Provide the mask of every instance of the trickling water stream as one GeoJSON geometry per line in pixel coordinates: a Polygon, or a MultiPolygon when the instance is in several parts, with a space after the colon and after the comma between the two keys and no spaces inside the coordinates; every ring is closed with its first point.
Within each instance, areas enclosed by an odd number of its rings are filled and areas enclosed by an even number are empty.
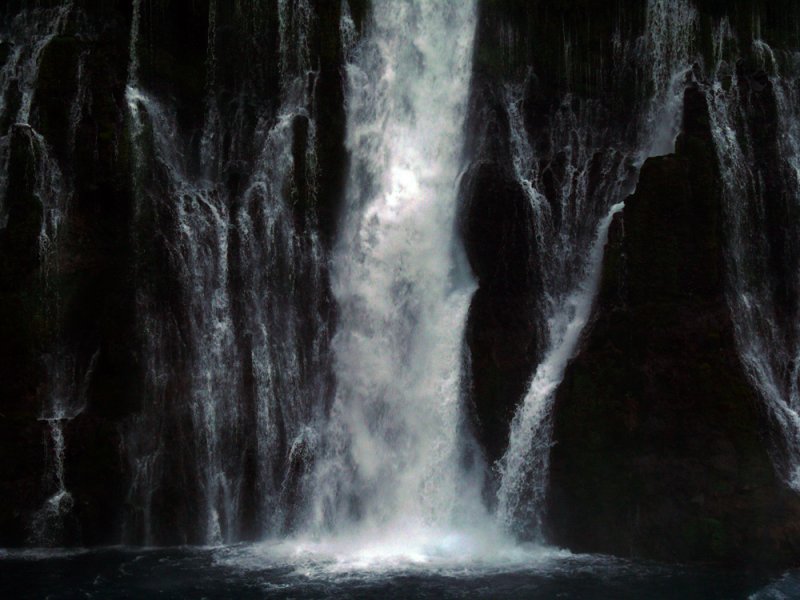
{"type": "MultiPolygon", "coordinates": [[[[62,31],[72,8],[72,2],[66,2],[52,9],[34,8],[20,12],[10,24],[9,30],[0,33],[0,41],[11,44],[11,49],[0,71],[0,118],[5,128],[0,134],[0,160],[2,164],[0,171],[0,228],[5,227],[8,216],[6,212],[5,199],[8,177],[9,146],[11,135],[10,125],[15,123],[28,124],[42,53],[52,39],[62,31]]],[[[43,202],[48,202],[52,199],[49,193],[42,197],[43,202]]],[[[46,152],[45,146],[41,145],[40,152],[46,152]]],[[[57,198],[59,194],[52,194],[57,198]]]]}
{"type": "Polygon", "coordinates": [[[739,48],[729,22],[724,18],[717,27],[715,33],[713,76],[705,89],[710,108],[713,135],[723,181],[728,238],[727,266],[729,281],[728,301],[733,315],[739,352],[748,374],[764,400],[779,437],[775,453],[779,468],[793,489],[800,490],[800,398],[798,392],[800,347],[796,303],[785,298],[800,293],[800,266],[797,255],[781,253],[782,284],[789,292],[779,290],[769,275],[774,269],[775,246],[781,241],[772,230],[770,211],[780,211],[783,203],[788,207],[779,225],[788,229],[787,235],[796,239],[796,222],[789,217],[800,208],[800,172],[798,168],[800,145],[798,94],[800,59],[796,53],[785,53],[778,57],[764,41],[754,39],[751,52],[768,77],[767,82],[742,81],[735,58],[748,48],[739,48]],[[765,151],[753,138],[761,132],[751,130],[747,124],[748,100],[753,99],[752,88],[760,89],[762,85],[768,85],[775,104],[778,131],[782,132],[777,141],[777,157],[771,160],[774,173],[760,171],[764,158],[757,154],[765,151]]]}
{"type": "MultiPolygon", "coordinates": [[[[66,441],[64,428],[85,408],[86,392],[98,355],[96,351],[87,365],[80,365],[73,350],[62,337],[61,258],[62,226],[67,219],[73,184],[64,173],[45,138],[31,126],[38,121],[37,88],[40,66],[49,43],[57,36],[63,34],[74,11],[73,2],[63,2],[50,9],[35,7],[20,12],[0,34],[0,39],[11,47],[0,72],[0,120],[4,129],[0,137],[0,230],[8,224],[7,194],[21,194],[20,180],[13,191],[9,186],[12,152],[21,160],[32,162],[32,181],[26,182],[33,199],[42,207],[38,237],[39,285],[43,301],[41,318],[51,337],[39,360],[47,383],[38,392],[41,409],[39,420],[46,423],[48,436],[44,443],[46,470],[41,484],[48,497],[33,517],[30,526],[30,541],[42,545],[61,544],[65,521],[73,507],[73,498],[67,487],[65,472],[66,441]]],[[[78,61],[75,97],[63,99],[70,104],[69,143],[74,147],[76,127],[86,100],[86,86],[83,76],[83,56],[78,61]]],[[[27,165],[14,164],[17,178],[26,171],[27,165]]]]}
{"type": "MultiPolygon", "coordinates": [[[[298,231],[291,209],[293,202],[315,203],[315,123],[309,110],[314,74],[307,55],[311,12],[306,2],[279,2],[281,101],[277,114],[262,113],[252,132],[236,110],[230,123],[220,111],[216,94],[216,3],[210,3],[205,118],[199,151],[200,167],[193,165],[191,141],[182,137],[174,109],[145,90],[138,81],[140,5],[136,3],[131,36],[131,69],[127,95],[133,121],[139,219],[153,220],[145,227],[160,232],[155,251],[166,253],[179,302],[166,311],[158,288],[143,289],[138,302],[147,359],[147,393],[152,403],[132,425],[127,447],[134,474],[129,500],[137,509],[128,519],[129,535],[154,540],[153,510],[166,479],[177,474],[190,480],[202,507],[199,540],[211,544],[235,541],[241,536],[247,509],[262,534],[282,531],[295,498],[296,478],[315,442],[309,427],[323,392],[325,326],[317,312],[321,310],[324,263],[312,221],[306,233],[298,231]],[[241,194],[225,185],[231,169],[246,164],[241,194]],[[296,162],[295,144],[302,134],[306,152],[301,164],[296,162]],[[297,178],[306,184],[302,192],[293,186],[297,178]],[[317,340],[309,351],[305,345],[309,335],[317,340]],[[259,148],[255,157],[249,155],[250,148],[259,148]],[[296,179],[294,170],[305,169],[296,179]]],[[[189,521],[180,528],[185,539],[197,538],[189,521]]],[[[245,89],[237,100],[244,107],[250,100],[245,89]]]]}

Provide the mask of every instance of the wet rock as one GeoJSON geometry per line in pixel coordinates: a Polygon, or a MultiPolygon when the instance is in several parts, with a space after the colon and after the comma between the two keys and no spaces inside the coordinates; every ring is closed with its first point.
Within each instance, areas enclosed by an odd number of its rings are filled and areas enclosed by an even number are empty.
{"type": "Polygon", "coordinates": [[[4,95],[4,101],[5,105],[4,110],[0,115],[0,132],[4,134],[8,132],[10,128],[14,123],[21,107],[22,95],[20,88],[19,79],[13,78],[9,83],[4,95]]]}
{"type": "Polygon", "coordinates": [[[464,177],[461,190],[460,227],[468,260],[480,286],[471,301],[466,328],[466,340],[470,355],[469,370],[469,396],[473,430],[490,466],[501,458],[507,446],[510,424],[517,406],[523,396],[537,357],[538,337],[534,320],[538,272],[535,236],[535,221],[529,200],[512,174],[510,151],[506,143],[509,125],[499,100],[487,80],[477,88],[473,102],[482,111],[473,117],[474,138],[480,145],[477,159],[464,177]]]}
{"type": "Polygon", "coordinates": [[[160,97],[174,99],[179,125],[185,132],[191,132],[203,121],[205,106],[204,102],[207,78],[206,68],[209,33],[209,0],[175,0],[156,6],[144,1],[141,17],[138,53],[140,64],[140,79],[143,85],[160,97]]]}
{"type": "Polygon", "coordinates": [[[32,106],[33,106],[32,123],[38,132],[44,136],[55,153],[66,163],[71,152],[73,141],[71,137],[73,125],[72,119],[73,101],[78,90],[80,42],[73,36],[55,36],[47,45],[42,53],[32,106]]]}
{"type": "Polygon", "coordinates": [[[675,154],[647,160],[636,191],[612,226],[604,263],[602,285],[592,327],[585,335],[582,349],[569,366],[554,405],[554,431],[547,518],[550,540],[571,549],[674,561],[793,564],[800,558],[800,498],[778,478],[769,455],[765,416],[737,354],[731,318],[725,299],[722,272],[721,188],[709,130],[706,102],[697,90],[686,91],[683,128],[675,154]]]}
{"type": "Polygon", "coordinates": [[[14,45],[9,42],[4,41],[0,41],[0,68],[2,68],[5,64],[12,49],[14,45]]]}
{"type": "Polygon", "coordinates": [[[800,222],[800,208],[796,200],[800,193],[800,188],[779,141],[785,134],[781,130],[778,101],[772,81],[762,69],[750,60],[740,60],[736,66],[741,103],[745,106],[747,136],[752,145],[751,152],[756,192],[762,199],[762,214],[755,213],[750,216],[751,220],[766,231],[766,247],[768,269],[764,272],[752,273],[750,277],[765,278],[770,286],[781,330],[788,339],[795,335],[795,323],[800,312],[800,300],[797,293],[796,278],[797,269],[800,264],[800,246],[797,242],[797,230],[791,225],[800,222]]]}
{"type": "Polygon", "coordinates": [[[21,545],[30,539],[33,513],[41,508],[52,489],[53,455],[46,423],[39,420],[53,382],[46,365],[57,347],[68,351],[76,366],[65,375],[75,377],[75,397],[68,401],[83,406],[81,416],[64,424],[67,488],[74,501],[73,508],[52,542],[68,545],[118,543],[127,475],[120,454],[119,434],[121,421],[140,402],[137,367],[129,241],[132,179],[127,148],[127,121],[124,96],[128,62],[129,4],[97,3],[97,13],[83,13],[80,20],[91,34],[55,36],[43,50],[32,101],[31,120],[36,129],[16,124],[12,130],[7,197],[8,227],[0,232],[0,360],[0,455],[20,457],[0,473],[0,490],[6,499],[0,517],[0,545],[21,545]],[[57,240],[58,250],[43,257],[39,242],[44,202],[54,209],[62,203],[69,208],[60,215],[57,240]],[[40,180],[47,171],[60,172],[67,194],[58,200],[48,195],[55,191],[40,180]]]}
{"type": "Polygon", "coordinates": [[[313,99],[317,125],[316,152],[319,163],[319,189],[317,194],[318,204],[317,211],[320,230],[327,244],[332,244],[336,234],[344,197],[348,158],[344,143],[346,132],[346,116],[344,104],[344,62],[339,25],[341,14],[340,2],[327,2],[323,0],[315,0],[313,4],[317,21],[317,26],[314,38],[314,50],[320,66],[313,99]]]}
{"type": "Polygon", "coordinates": [[[7,227],[0,232],[0,289],[11,290],[26,278],[39,264],[39,249],[38,242],[42,219],[42,202],[37,192],[37,166],[41,156],[42,148],[32,129],[25,125],[17,125],[12,128],[10,144],[8,168],[8,185],[6,191],[5,204],[8,215],[7,227]]]}
{"type": "Polygon", "coordinates": [[[29,126],[15,126],[11,132],[8,184],[6,198],[9,214],[7,227],[0,231],[0,391],[0,455],[6,457],[0,469],[0,494],[7,499],[0,507],[0,546],[15,546],[24,544],[28,536],[28,525],[31,514],[44,500],[41,481],[44,470],[44,424],[37,420],[39,408],[38,391],[42,375],[38,363],[39,342],[43,329],[41,308],[36,301],[41,293],[35,273],[39,263],[38,242],[43,207],[36,193],[37,140],[29,126]]]}

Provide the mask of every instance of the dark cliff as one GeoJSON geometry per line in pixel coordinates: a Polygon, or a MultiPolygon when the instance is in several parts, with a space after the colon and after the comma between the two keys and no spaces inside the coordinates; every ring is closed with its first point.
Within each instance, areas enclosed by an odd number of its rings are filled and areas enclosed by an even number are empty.
{"type": "MultiPolygon", "coordinates": [[[[175,416],[170,426],[155,435],[175,436],[185,426],[186,412],[181,406],[181,363],[189,360],[185,346],[186,298],[181,296],[173,254],[174,213],[168,205],[144,202],[142,194],[170,196],[163,169],[156,159],[137,172],[126,87],[130,79],[132,3],[78,0],[59,18],[62,2],[9,3],[0,10],[8,37],[0,47],[0,67],[25,43],[26,28],[41,36],[47,23],[56,23],[56,35],[45,37],[38,59],[23,68],[38,68],[31,92],[29,127],[18,124],[24,81],[11,80],[0,118],[8,144],[8,183],[2,205],[9,221],[0,233],[0,455],[18,457],[2,466],[0,493],[10,500],[0,504],[0,545],[49,544],[112,544],[123,538],[123,516],[139,511],[130,501],[132,472],[122,439],[134,419],[156,400],[175,416]],[[176,328],[177,345],[167,350],[175,377],[158,400],[147,394],[141,318],[143,292],[176,328]],[[40,539],[32,524],[59,486],[53,475],[56,449],[47,409],[55,397],[70,406],[70,414],[56,416],[53,423],[63,429],[63,484],[70,494],[68,516],[40,539]],[[65,214],[43,251],[43,214],[65,214]],[[49,206],[45,195],[55,197],[53,173],[62,192],[58,205],[49,206]]],[[[200,134],[207,116],[208,98],[214,98],[222,120],[252,133],[264,118],[275,119],[281,94],[277,2],[252,10],[223,3],[216,7],[214,35],[209,35],[210,2],[141,2],[137,55],[140,86],[174,110],[177,136],[187,140],[187,170],[200,172],[200,134]],[[208,73],[212,43],[216,62],[213,75],[208,73]]],[[[309,141],[302,119],[295,123],[293,148],[298,165],[294,188],[281,191],[293,199],[297,227],[319,229],[327,245],[334,235],[346,166],[344,147],[343,68],[338,2],[314,2],[309,48],[315,72],[311,111],[316,118],[316,165],[302,166],[309,141]],[[309,169],[316,169],[313,199],[304,189],[309,169]]],[[[176,529],[192,529],[191,482],[185,456],[176,447],[156,509],[159,521],[165,519],[163,543],[192,541],[176,533],[176,529]]],[[[252,138],[224,139],[217,142],[224,193],[239,202],[255,152],[252,138]]],[[[353,2],[353,18],[362,21],[365,4],[353,2]]],[[[136,526],[124,534],[131,542],[142,538],[136,526]]],[[[244,516],[245,527],[254,531],[253,516],[244,516]]]]}
{"type": "MultiPolygon", "coordinates": [[[[0,151],[4,162],[0,203],[0,456],[0,546],[135,543],[202,543],[209,535],[197,498],[213,495],[194,460],[211,442],[198,443],[191,396],[207,382],[197,374],[192,337],[203,308],[218,306],[196,296],[223,288],[231,303],[229,362],[215,391],[238,406],[220,441],[234,457],[236,512],[227,542],[290,530],[298,515],[275,509],[269,502],[299,503],[301,478],[313,460],[313,439],[294,446],[287,431],[291,410],[310,412],[312,383],[327,411],[334,383],[326,357],[337,316],[326,273],[337,234],[348,171],[345,23],[356,40],[368,25],[370,2],[321,0],[283,4],[176,0],[141,0],[136,44],[130,45],[135,2],[76,0],[58,21],[63,2],[10,0],[1,9],[0,68],[12,62],[28,31],[42,42],[40,53],[15,67],[0,99],[0,151]],[[270,372],[277,463],[256,468],[261,442],[254,434],[264,393],[257,338],[261,335],[300,365],[298,378],[270,372]],[[200,255],[226,265],[221,282],[186,284],[186,244],[177,207],[204,218],[224,213],[219,228],[194,241],[200,255]],[[269,149],[282,134],[282,101],[293,93],[303,99],[288,123],[288,174],[273,190],[257,177],[257,162],[284,165],[269,149]],[[59,486],[70,492],[65,520],[39,530],[59,486]],[[303,313],[295,347],[281,338],[290,309],[303,313]],[[171,165],[155,139],[160,132],[177,149],[171,165]],[[126,444],[161,462],[134,465],[126,444]],[[267,334],[248,318],[254,306],[266,314],[267,334]],[[154,478],[151,496],[136,487],[144,475],[154,478]],[[148,101],[161,113],[139,122],[148,101]],[[51,410],[55,398],[66,399],[64,414],[51,410]],[[37,20],[58,24],[46,36],[37,20]],[[140,97],[126,96],[134,78],[140,97]],[[153,126],[163,112],[170,126],[153,126]]],[[[797,342],[798,192],[781,141],[776,67],[749,47],[754,38],[769,43],[781,57],[797,51],[800,10],[795,2],[695,0],[687,91],[683,97],[682,130],[674,153],[645,160],[646,119],[656,87],[646,1],[483,0],[479,1],[458,227],[478,287],[467,315],[465,393],[471,427],[490,472],[485,498],[493,505],[514,417],[551,342],[550,321],[586,274],[586,257],[602,217],[620,200],[627,205],[612,223],[594,315],[552,405],[553,442],[545,527],[549,540],[572,549],[669,560],[790,563],[800,558],[800,503],[779,472],[781,441],[740,358],[728,296],[726,202],[707,102],[715,76],[726,91],[736,79],[737,133],[743,132],[753,191],[752,218],[766,233],[764,275],[782,345],[797,342]],[[732,53],[723,76],[713,72],[722,46],[732,53]]],[[[781,373],[788,389],[797,373],[788,358],[781,373]]]]}
{"type": "Polygon", "coordinates": [[[767,422],[755,389],[747,379],[736,349],[733,325],[725,298],[723,267],[722,189],[712,142],[705,99],[695,87],[686,91],[682,132],[674,154],[647,160],[642,169],[637,189],[613,223],[603,268],[603,279],[593,323],[580,352],[568,368],[554,407],[554,431],[547,521],[552,540],[578,550],[665,559],[792,563],[799,557],[800,498],[782,483],[770,458],[767,422]]]}
{"type": "MultiPolygon", "coordinates": [[[[800,14],[795,4],[696,2],[689,54],[697,56],[693,74],[703,91],[694,88],[685,95],[683,132],[674,155],[651,159],[642,166],[637,189],[613,224],[594,318],[556,396],[552,419],[554,444],[545,525],[547,539],[574,549],[663,559],[791,563],[797,559],[798,498],[783,479],[777,430],[739,356],[727,294],[733,285],[726,273],[726,206],[705,101],[718,57],[719,31],[729,24],[741,119],[733,125],[749,145],[744,151],[754,170],[749,212],[767,231],[763,272],[775,304],[780,335],[793,337],[796,314],[794,259],[794,179],[786,174],[770,65],[749,50],[753,37],[791,52],[800,14]]],[[[475,431],[489,463],[502,470],[512,418],[523,400],[535,368],[548,346],[547,303],[574,286],[582,267],[572,248],[587,247],[595,231],[583,229],[632,191],[646,124],[635,116],[644,114],[655,83],[649,80],[646,3],[564,3],[483,1],[476,45],[470,128],[473,165],[464,181],[464,242],[479,284],[470,312],[466,339],[471,355],[471,406],[475,431]],[[519,141],[509,134],[511,120],[520,118],[532,161],[520,171],[519,141]],[[532,213],[535,204],[545,200],[545,220],[532,213]],[[525,196],[526,179],[540,195],[525,196]],[[565,236],[573,240],[572,247],[558,245],[565,236]],[[547,271],[554,262],[564,275],[547,271]]]]}

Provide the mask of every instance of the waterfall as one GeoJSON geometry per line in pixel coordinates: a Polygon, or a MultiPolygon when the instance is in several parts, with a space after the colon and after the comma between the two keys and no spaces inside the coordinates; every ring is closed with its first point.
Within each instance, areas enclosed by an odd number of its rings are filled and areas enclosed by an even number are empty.
{"type": "Polygon", "coordinates": [[[333,344],[337,389],[326,434],[326,448],[314,474],[311,528],[351,534],[357,530],[371,541],[391,546],[391,540],[406,539],[405,552],[418,543],[437,543],[437,531],[473,525],[480,509],[479,486],[460,466],[461,423],[460,380],[466,312],[475,287],[454,230],[476,13],[474,3],[437,0],[405,0],[387,4],[374,12],[364,40],[353,51],[353,62],[348,64],[347,141],[351,162],[343,224],[333,257],[332,286],[339,308],[339,321],[333,344]]]}
{"type": "MultiPolygon", "coordinates": [[[[757,146],[746,124],[748,107],[744,104],[746,96],[736,64],[740,49],[728,20],[723,18],[714,31],[714,61],[709,83],[705,87],[715,145],[722,175],[727,239],[728,302],[733,316],[737,343],[742,361],[749,376],[762,398],[780,439],[776,449],[777,464],[788,484],[800,491],[800,393],[800,336],[795,305],[785,315],[769,276],[775,268],[770,262],[771,245],[777,241],[770,238],[768,217],[769,203],[784,201],[796,208],[800,194],[800,56],[796,52],[778,56],[764,41],[753,39],[751,52],[766,72],[775,103],[778,159],[776,166],[784,198],[769,198],[764,175],[757,170],[757,146]]],[[[796,257],[786,256],[785,283],[795,295],[800,291],[800,267],[796,257]]],[[[798,233],[795,221],[781,221],[795,239],[798,233]]]]}
{"type": "Polygon", "coordinates": [[[309,56],[310,5],[304,1],[278,3],[280,47],[280,104],[275,115],[266,107],[252,123],[244,112],[253,101],[247,86],[223,111],[218,100],[216,46],[217,2],[209,4],[205,118],[197,149],[180,130],[174,105],[148,91],[139,80],[141,5],[134,1],[129,81],[127,95],[133,130],[137,224],[141,256],[161,256],[170,291],[151,281],[141,287],[137,301],[146,371],[145,408],[129,425],[126,442],[133,478],[128,497],[133,508],[126,521],[126,536],[153,544],[158,538],[165,509],[182,512],[182,520],[165,528],[180,540],[216,544],[239,540],[244,535],[278,533],[288,525],[298,483],[316,441],[312,428],[325,380],[324,262],[313,213],[300,225],[292,211],[297,203],[314,207],[316,189],[315,124],[311,106],[314,73],[309,56]],[[228,185],[233,172],[241,183],[228,185]],[[183,494],[180,500],[168,500],[170,494],[183,494]]]}
{"type": "Polygon", "coordinates": [[[133,426],[127,443],[134,476],[128,499],[140,512],[133,519],[145,543],[153,543],[153,503],[157,488],[167,476],[195,478],[197,490],[185,490],[199,515],[200,541],[219,544],[226,534],[230,540],[236,512],[236,484],[224,463],[222,432],[237,427],[236,378],[236,350],[233,338],[228,289],[228,240],[229,210],[225,199],[213,182],[191,169],[186,160],[187,145],[177,132],[176,116],[171,109],[143,89],[138,79],[138,47],[141,23],[141,0],[134,0],[129,81],[126,93],[132,122],[138,218],[142,227],[160,232],[168,246],[169,265],[187,305],[185,314],[165,315],[152,290],[142,287],[136,302],[144,335],[148,405],[133,426]],[[188,431],[179,431],[180,440],[168,440],[170,402],[183,404],[179,410],[188,431]],[[167,456],[171,452],[180,452],[189,472],[168,473],[170,469],[178,469],[167,456]],[[164,179],[154,181],[148,150],[149,142],[164,179]],[[187,349],[174,349],[178,337],[185,336],[187,349]],[[170,448],[170,441],[178,441],[180,448],[170,448]],[[169,384],[182,388],[174,391],[168,389],[169,384]]]}
{"type": "MultiPolygon", "coordinates": [[[[237,483],[225,463],[223,432],[236,430],[238,422],[236,359],[228,282],[229,209],[224,196],[213,182],[198,174],[187,164],[185,143],[177,132],[174,112],[138,86],[133,59],[127,94],[133,119],[135,164],[139,215],[155,215],[155,221],[146,225],[166,237],[170,262],[185,300],[184,314],[168,316],[166,323],[156,300],[143,288],[137,301],[145,334],[148,392],[159,404],[153,413],[146,411],[141,420],[148,422],[146,436],[160,430],[156,443],[159,447],[149,452],[134,450],[134,491],[142,488],[148,497],[158,482],[151,479],[163,466],[158,457],[166,452],[162,417],[171,410],[165,404],[167,391],[163,384],[178,376],[186,402],[182,412],[189,431],[181,442],[193,465],[202,505],[204,540],[212,544],[223,541],[223,530],[230,532],[236,512],[237,483]],[[163,180],[147,181],[152,176],[146,142],[150,142],[163,180]],[[178,350],[178,358],[172,345],[179,334],[187,337],[187,348],[178,350]],[[174,372],[176,358],[186,370],[178,374],[174,372]]],[[[140,16],[138,2],[134,12],[132,51],[134,55],[140,16]]],[[[151,529],[149,515],[145,514],[143,527],[146,532],[151,529]]],[[[152,500],[148,498],[141,502],[147,508],[152,500]]]]}
{"type": "MultiPolygon", "coordinates": [[[[615,67],[582,81],[581,47],[565,25],[563,53],[541,55],[565,68],[553,78],[517,67],[525,34],[508,27],[499,32],[509,47],[480,58],[487,83],[502,82],[473,96],[495,123],[483,130],[509,137],[490,148],[499,192],[530,202],[532,263],[519,295],[532,310],[519,373],[536,363],[511,423],[507,451],[495,465],[476,464],[468,405],[466,323],[475,285],[458,231],[459,188],[470,159],[466,134],[479,0],[395,0],[376,5],[362,24],[362,6],[344,0],[328,13],[312,0],[195,4],[191,15],[204,56],[176,56],[152,34],[166,14],[145,0],[131,0],[127,84],[122,102],[126,47],[107,60],[104,37],[87,25],[106,19],[71,0],[21,9],[1,25],[0,87],[0,235],[10,226],[15,151],[25,158],[31,196],[42,206],[30,295],[37,295],[35,397],[45,456],[41,492],[27,510],[29,543],[52,546],[69,539],[83,517],[81,466],[70,470],[71,443],[82,422],[120,434],[125,466],[124,542],[220,545],[270,537],[334,545],[336,552],[367,546],[367,553],[421,557],[509,545],[509,534],[541,540],[545,516],[554,398],[593,314],[609,231],[647,158],[674,151],[687,80],[705,92],[724,191],[727,296],[742,362],[779,436],[774,451],[778,471],[800,492],[800,252],[797,247],[800,188],[800,53],[775,50],[758,37],[743,42],[730,23],[689,0],[647,0],[640,37],[623,40],[623,16],[610,43],[615,67]],[[80,329],[86,315],[71,318],[72,285],[88,295],[115,278],[85,267],[96,247],[70,237],[90,236],[95,198],[107,192],[122,199],[97,222],[131,228],[131,244],[96,271],[132,264],[136,283],[108,294],[102,302],[135,301],[135,323],[141,402],[109,417],[102,386],[92,387],[95,370],[113,384],[119,364],[88,344],[126,345],[95,330],[75,342],[66,324],[80,329]],[[75,96],[62,99],[69,108],[68,139],[51,140],[39,106],[49,43],[56,41],[76,51],[75,96]],[[90,137],[120,140],[115,164],[79,174],[75,132],[84,125],[90,137]],[[628,115],[619,115],[613,97],[632,71],[637,84],[628,115]],[[342,209],[336,206],[326,182],[335,169],[346,177],[342,209]],[[324,77],[344,64],[346,129],[338,119],[339,79],[324,77]],[[775,131],[762,136],[753,120],[774,107],[775,131]],[[326,153],[337,150],[343,134],[348,158],[327,172],[326,153]],[[89,80],[115,97],[107,105],[94,104],[89,80]],[[118,102],[124,106],[127,132],[113,114],[118,102]],[[714,33],[708,49],[697,36],[708,28],[714,33]],[[131,217],[127,212],[127,182],[133,192],[131,217]],[[186,67],[185,80],[168,69],[186,67]],[[247,58],[263,60],[249,72],[247,58]]],[[[127,27],[127,11],[108,12],[127,27]]]]}
{"type": "MultiPolygon", "coordinates": [[[[5,63],[0,70],[0,122],[5,130],[15,123],[28,125],[36,82],[43,51],[54,37],[63,31],[67,19],[72,9],[72,2],[66,2],[53,8],[47,9],[37,8],[21,11],[10,24],[8,30],[0,32],[0,40],[12,43],[11,49],[5,63]]],[[[5,200],[8,178],[9,145],[11,141],[11,129],[0,131],[0,160],[2,164],[0,171],[0,229],[5,227],[8,219],[7,208],[5,200]]],[[[40,136],[35,136],[41,153],[48,151],[40,136]]],[[[53,225],[53,212],[45,209],[46,221],[53,225]]],[[[53,198],[57,198],[58,194],[41,196],[44,203],[53,198]]]]}
{"type": "MultiPolygon", "coordinates": [[[[60,290],[62,225],[67,218],[72,185],[42,134],[33,129],[37,119],[35,103],[39,70],[45,50],[53,38],[63,33],[73,12],[73,2],[64,2],[47,9],[37,7],[21,11],[0,34],[11,46],[6,62],[0,69],[0,122],[4,129],[0,134],[0,229],[6,227],[8,220],[6,196],[9,191],[9,173],[12,151],[23,152],[33,163],[32,195],[41,206],[41,218],[38,239],[39,289],[42,296],[41,317],[49,336],[40,359],[45,382],[37,394],[41,407],[39,420],[46,423],[44,490],[46,498],[40,509],[33,514],[30,526],[30,541],[40,545],[55,545],[61,543],[66,520],[75,504],[68,487],[65,468],[67,424],[85,409],[87,389],[100,351],[95,352],[87,365],[79,364],[74,351],[62,338],[62,303],[60,290]]],[[[70,144],[75,145],[75,130],[86,100],[86,87],[83,76],[83,55],[78,64],[76,96],[63,99],[71,103],[70,144]]]]}
{"type": "Polygon", "coordinates": [[[313,211],[307,214],[307,223],[296,225],[291,210],[293,205],[315,206],[317,190],[316,115],[309,108],[313,86],[306,75],[316,75],[310,63],[308,41],[312,10],[306,0],[281,4],[281,52],[285,56],[282,71],[284,90],[276,121],[255,134],[264,149],[256,162],[235,221],[241,240],[238,259],[244,279],[244,321],[250,349],[247,359],[253,371],[260,508],[265,533],[277,534],[291,527],[302,479],[307,475],[319,444],[318,426],[327,395],[327,321],[325,316],[326,288],[326,259],[313,211]],[[290,197],[281,197],[291,187],[290,197]]]}
{"type": "Polygon", "coordinates": [[[685,76],[688,70],[698,13],[686,0],[648,0],[645,31],[632,50],[647,77],[647,87],[640,103],[640,117],[634,137],[603,125],[596,104],[566,94],[549,123],[550,147],[564,150],[563,176],[550,203],[542,191],[546,186],[540,166],[547,157],[537,156],[529,143],[520,111],[524,86],[506,85],[505,95],[511,133],[512,160],[517,180],[532,204],[542,275],[537,323],[545,338],[545,351],[529,383],[528,390],[511,423],[508,449],[498,465],[500,483],[497,494],[497,517],[506,529],[541,537],[552,437],[552,407],[555,393],[578,346],[583,329],[590,320],[592,305],[598,288],[609,224],[633,189],[636,172],[647,157],[673,151],[680,124],[685,76]],[[592,189],[593,172],[601,173],[599,189],[592,189]]]}
{"type": "MultiPolygon", "coordinates": [[[[4,129],[0,134],[0,216],[0,228],[4,228],[7,220],[5,197],[8,183],[8,171],[9,147],[11,135],[10,126],[16,123],[28,125],[42,53],[52,39],[63,31],[67,19],[72,9],[72,2],[65,2],[55,7],[48,9],[36,8],[21,11],[11,22],[8,30],[0,32],[0,40],[10,42],[12,46],[5,63],[0,70],[0,123],[4,129]]],[[[50,196],[43,196],[43,202],[47,201],[50,196]]],[[[39,151],[44,152],[45,145],[39,151]]],[[[37,141],[42,141],[39,135],[37,141]]]]}

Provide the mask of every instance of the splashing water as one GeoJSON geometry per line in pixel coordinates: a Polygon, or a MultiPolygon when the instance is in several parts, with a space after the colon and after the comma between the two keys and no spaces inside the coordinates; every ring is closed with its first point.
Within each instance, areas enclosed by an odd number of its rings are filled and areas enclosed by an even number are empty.
{"type": "Polygon", "coordinates": [[[354,63],[348,66],[348,146],[352,156],[345,221],[334,256],[333,290],[340,307],[340,320],[334,343],[337,390],[328,428],[325,453],[315,470],[309,529],[324,538],[310,547],[363,558],[368,562],[400,556],[413,561],[438,552],[458,554],[487,535],[502,537],[475,524],[490,522],[479,499],[480,479],[464,472],[459,461],[461,437],[460,374],[466,313],[474,287],[455,235],[456,202],[476,14],[474,2],[404,1],[388,4],[374,14],[365,40],[354,51],[354,63]]]}

